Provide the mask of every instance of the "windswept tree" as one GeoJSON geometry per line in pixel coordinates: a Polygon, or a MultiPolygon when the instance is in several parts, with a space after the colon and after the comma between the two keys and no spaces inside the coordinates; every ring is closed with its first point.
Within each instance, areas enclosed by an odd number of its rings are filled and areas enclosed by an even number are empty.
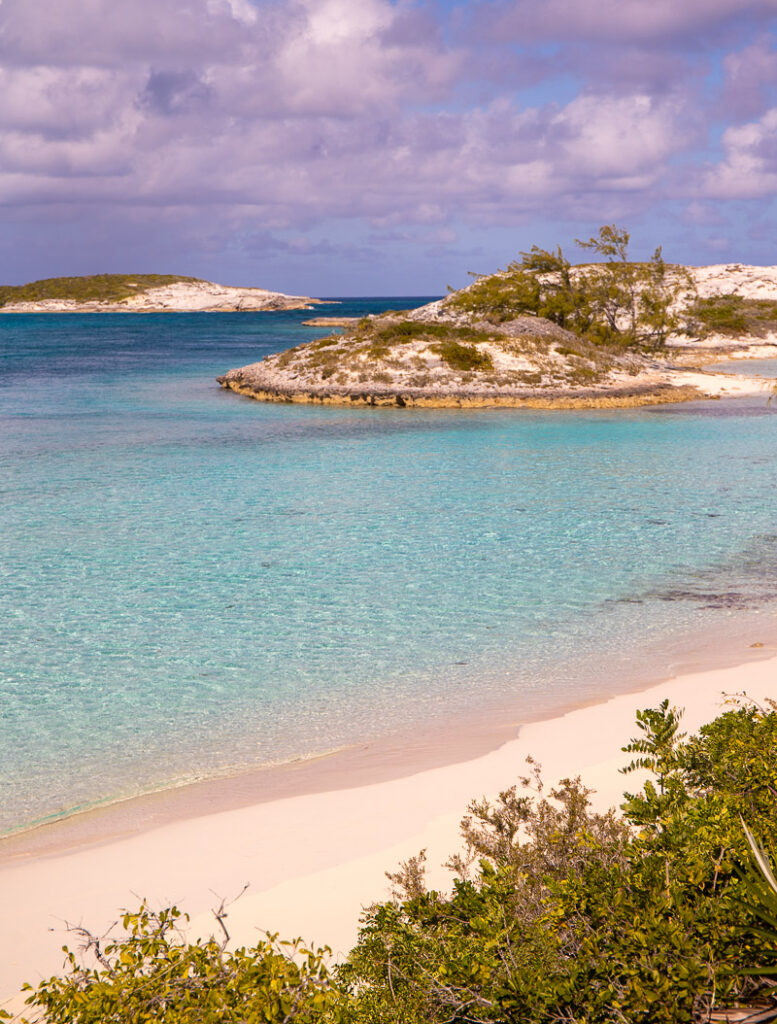
{"type": "Polygon", "coordinates": [[[528,252],[521,252],[521,260],[511,262],[506,269],[495,274],[478,276],[472,285],[453,297],[452,304],[457,308],[498,321],[506,321],[522,315],[541,316],[564,328],[584,334],[590,325],[587,309],[587,299],[577,282],[572,266],[559,245],[553,252],[534,245],[528,252]]]}
{"type": "Polygon", "coordinates": [[[632,262],[629,257],[630,232],[613,225],[604,225],[589,240],[577,240],[576,244],[597,258],[595,263],[573,267],[559,246],[553,251],[533,246],[505,269],[491,275],[477,276],[473,284],[450,299],[452,307],[492,320],[503,321],[524,315],[541,316],[598,344],[609,346],[660,348],[681,324],[676,313],[683,295],[694,291],[692,280],[684,269],[666,264],[659,246],[648,262],[632,262]]]}
{"type": "Polygon", "coordinates": [[[620,340],[625,343],[656,348],[663,346],[670,334],[681,325],[674,311],[683,292],[693,291],[693,283],[685,268],[668,268],[663,258],[662,246],[657,247],[649,261],[642,263],[629,261],[630,233],[613,225],[604,225],[599,230],[598,235],[585,240],[576,240],[576,244],[603,260],[584,272],[585,282],[583,288],[592,309],[592,326],[589,332],[605,341],[620,340]]]}

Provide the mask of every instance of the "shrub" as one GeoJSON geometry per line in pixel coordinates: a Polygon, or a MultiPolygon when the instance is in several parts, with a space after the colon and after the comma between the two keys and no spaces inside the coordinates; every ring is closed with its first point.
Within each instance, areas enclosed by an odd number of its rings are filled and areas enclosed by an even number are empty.
{"type": "Polygon", "coordinates": [[[453,370],[466,371],[474,370],[485,371],[493,369],[493,362],[489,353],[483,352],[474,346],[463,344],[455,340],[448,340],[435,347],[435,350],[440,356],[453,370]]]}
{"type": "Polygon", "coordinates": [[[66,947],[69,973],[42,982],[27,1000],[28,1005],[42,1010],[47,1024],[181,1024],[211,1024],[218,1021],[250,1021],[256,1024],[279,1024],[292,1020],[304,1024],[341,1021],[342,996],[330,979],[324,960],[329,950],[307,950],[299,942],[279,944],[273,936],[251,948],[226,953],[227,932],[223,943],[212,939],[191,944],[183,940],[177,926],[183,915],[174,907],[154,913],[145,902],[137,912],[123,914],[123,937],[109,939],[104,948],[100,939],[79,928],[88,948],[94,955],[97,966],[92,969],[66,947]]]}
{"type": "Polygon", "coordinates": [[[688,312],[688,329],[703,338],[713,334],[719,334],[730,337],[762,336],[771,331],[777,330],[777,302],[767,300],[747,299],[734,293],[696,299],[688,312]]]}
{"type": "Polygon", "coordinates": [[[205,1024],[246,1020],[260,1024],[560,1024],[676,1024],[709,1021],[713,1009],[759,998],[769,1004],[771,990],[760,975],[777,964],[777,905],[768,870],[755,880],[744,868],[752,856],[742,817],[757,831],[760,843],[777,848],[777,704],[740,703],[689,738],[680,733],[681,713],[667,702],[637,714],[638,735],[622,749],[633,758],[623,770],[648,769],[650,776],[638,793],[626,794],[622,813],[594,814],[580,779],[566,779],[546,794],[539,768],[493,800],[474,800],[461,824],[465,848],[448,862],[456,877],[449,895],[426,889],[423,852],[391,874],[395,898],[367,909],[357,945],[333,977],[327,972],[323,951],[279,944],[271,937],[249,950],[226,951],[226,940],[188,943],[176,932],[177,909],[154,913],[145,905],[123,918],[124,935],[105,945],[83,930],[98,965],[89,969],[71,952],[67,975],[41,983],[28,1000],[52,1024],[205,1024]]]}
{"type": "Polygon", "coordinates": [[[559,1021],[672,1023],[708,1020],[711,1007],[748,998],[764,986],[746,973],[752,966],[774,957],[774,948],[757,930],[757,914],[741,901],[745,891],[737,865],[747,857],[747,844],[737,815],[743,807],[769,842],[777,839],[777,813],[773,796],[777,780],[777,712],[746,705],[727,713],[687,741],[678,731],[679,713],[665,704],[639,714],[640,736],[624,748],[654,775],[641,791],[626,798],[624,819],[592,813],[580,780],[566,780],[546,797],[540,785],[534,799],[507,789],[496,803],[476,801],[462,824],[467,850],[450,862],[458,875],[451,896],[425,890],[415,860],[393,877],[407,883],[404,897],[369,910],[357,945],[339,976],[354,994],[351,1021],[414,1024],[478,1021],[548,1024],[559,1021]]]}

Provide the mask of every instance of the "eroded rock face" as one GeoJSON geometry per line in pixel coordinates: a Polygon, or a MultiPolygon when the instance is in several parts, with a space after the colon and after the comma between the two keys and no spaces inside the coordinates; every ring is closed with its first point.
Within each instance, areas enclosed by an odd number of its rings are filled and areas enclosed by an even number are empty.
{"type": "Polygon", "coordinates": [[[78,301],[67,299],[49,299],[40,301],[10,303],[0,308],[1,313],[54,312],[216,312],[259,311],[313,307],[319,301],[305,296],[294,296],[258,288],[244,288],[220,285],[210,282],[194,282],[182,281],[160,287],[144,290],[119,301],[78,301]]]}

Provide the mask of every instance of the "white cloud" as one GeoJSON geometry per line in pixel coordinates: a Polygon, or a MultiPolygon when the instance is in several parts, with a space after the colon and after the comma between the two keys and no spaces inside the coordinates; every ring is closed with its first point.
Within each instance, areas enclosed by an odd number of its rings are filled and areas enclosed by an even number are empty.
{"type": "MultiPolygon", "coordinates": [[[[645,206],[671,188],[673,196],[692,197],[699,174],[692,162],[675,174],[672,162],[704,139],[711,113],[700,108],[684,56],[643,47],[630,70],[630,50],[605,43],[574,65],[578,42],[553,56],[518,56],[511,42],[511,17],[519,14],[527,38],[551,31],[551,20],[585,38],[647,39],[658,24],[667,34],[726,20],[739,0],[689,0],[685,6],[659,0],[648,9],[642,0],[549,0],[544,6],[525,0],[471,5],[475,12],[503,12],[488,25],[499,37],[462,33],[415,0],[133,0],[132,6],[109,0],[0,0],[0,200],[21,209],[53,204],[99,210],[95,217],[143,217],[149,206],[196,238],[287,230],[301,237],[328,218],[350,224],[359,219],[388,230],[426,224],[442,245],[453,221],[506,226],[543,210],[553,218],[589,216],[599,222],[645,206]],[[648,67],[658,68],[654,83],[642,73],[648,67]],[[527,87],[542,81],[541,100],[527,87]],[[565,80],[555,92],[554,75],[565,80]]],[[[764,195],[774,188],[774,160],[769,146],[776,127],[768,116],[724,135],[725,160],[707,176],[706,186],[724,196],[764,195]]],[[[752,91],[770,73],[763,59],[747,80],[747,51],[729,64],[729,77],[752,91]]],[[[747,1],[748,11],[776,9],[777,0],[747,1]]]]}
{"type": "Polygon", "coordinates": [[[672,100],[661,102],[646,95],[619,96],[583,95],[570,102],[551,122],[551,131],[558,139],[558,147],[568,165],[575,166],[580,175],[606,179],[614,187],[643,188],[659,174],[666,160],[686,142],[680,129],[679,109],[672,100]]]}
{"type": "Polygon", "coordinates": [[[746,199],[770,197],[777,194],[777,108],[771,108],[759,120],[740,126],[729,127],[723,134],[724,160],[708,172],[704,181],[703,188],[705,196],[726,199],[746,199]]]}

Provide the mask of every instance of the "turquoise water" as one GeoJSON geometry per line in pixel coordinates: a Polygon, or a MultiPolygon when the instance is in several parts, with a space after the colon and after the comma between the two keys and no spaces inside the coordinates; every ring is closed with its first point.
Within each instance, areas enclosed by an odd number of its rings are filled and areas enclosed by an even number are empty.
{"type": "MultiPolygon", "coordinates": [[[[92,803],[195,777],[320,752],[367,737],[381,737],[484,708],[512,707],[528,716],[615,685],[610,668],[632,650],[732,621],[745,610],[773,615],[777,593],[777,418],[765,399],[700,403],[632,411],[566,413],[322,408],[259,404],[224,391],[214,383],[218,374],[319,333],[300,324],[307,312],[271,314],[29,316],[0,319],[0,625],[0,743],[3,793],[0,829],[12,829],[92,803]]],[[[338,314],[408,305],[408,299],[346,301],[338,314]]]]}

